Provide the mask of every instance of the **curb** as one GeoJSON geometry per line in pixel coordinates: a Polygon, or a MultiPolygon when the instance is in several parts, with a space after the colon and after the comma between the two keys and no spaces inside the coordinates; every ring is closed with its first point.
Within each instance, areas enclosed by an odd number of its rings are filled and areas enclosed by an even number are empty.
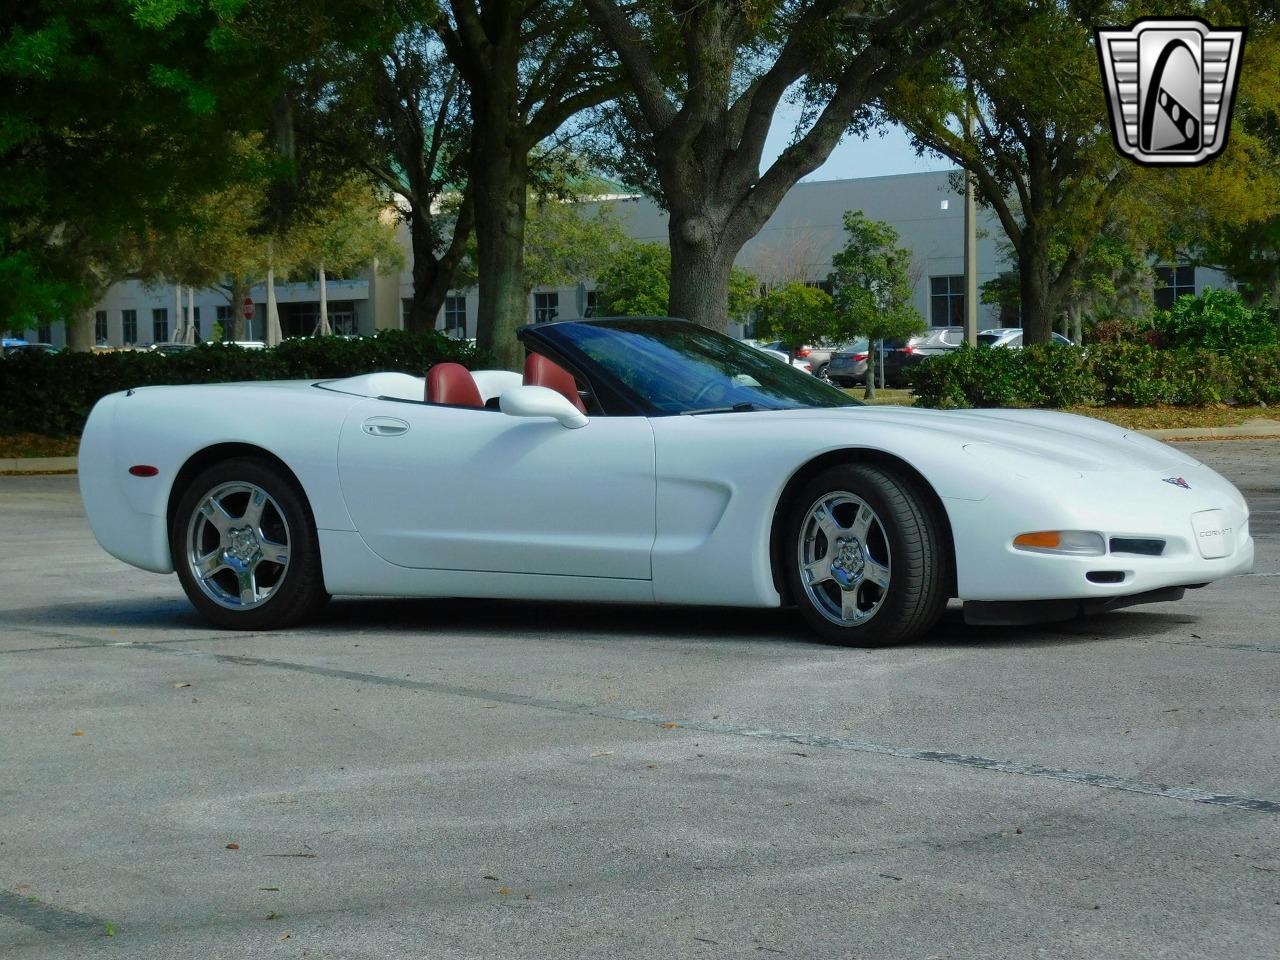
{"type": "Polygon", "coordinates": [[[1235,439],[1280,439],[1280,420],[1268,418],[1255,418],[1238,425],[1218,427],[1201,427],[1171,428],[1142,430],[1141,433],[1160,440],[1212,440],[1235,439]]]}
{"type": "Polygon", "coordinates": [[[0,474],[36,474],[59,473],[73,473],[77,471],[78,465],[78,457],[47,457],[43,458],[8,458],[0,459],[0,474]]]}

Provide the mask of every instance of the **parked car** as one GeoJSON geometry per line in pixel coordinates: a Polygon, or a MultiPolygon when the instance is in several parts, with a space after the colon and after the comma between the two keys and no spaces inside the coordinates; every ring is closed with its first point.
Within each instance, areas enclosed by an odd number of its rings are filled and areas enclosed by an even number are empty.
{"type": "MultiPolygon", "coordinates": [[[[982,330],[978,334],[978,346],[1021,348],[1023,340],[1023,329],[1018,327],[1005,327],[982,330]]],[[[1074,341],[1054,331],[1052,337],[1054,343],[1067,346],[1075,346],[1074,341]]]]}
{"type": "Polygon", "coordinates": [[[889,387],[898,388],[907,386],[908,371],[928,357],[948,353],[957,349],[964,343],[964,329],[961,325],[934,328],[905,340],[886,341],[886,345],[889,349],[885,357],[885,384],[889,387]]]}
{"type": "MultiPolygon", "coordinates": [[[[825,377],[831,359],[837,350],[847,349],[847,345],[833,347],[829,346],[805,345],[795,351],[795,359],[807,361],[810,372],[821,378],[825,377]]],[[[763,345],[765,348],[786,353],[787,351],[781,341],[774,341],[763,345]]]]}
{"type": "Polygon", "coordinates": [[[150,351],[166,355],[185,352],[194,349],[194,344],[190,344],[185,342],[164,342],[151,344],[150,351]]]}
{"type": "Polygon", "coordinates": [[[833,352],[825,372],[826,378],[837,385],[847,387],[864,384],[866,379],[870,349],[867,339],[860,339],[833,352]]]}
{"type": "Polygon", "coordinates": [[[805,360],[797,359],[792,360],[786,351],[775,349],[771,347],[758,345],[758,343],[742,341],[762,352],[767,354],[785,364],[789,364],[796,368],[812,374],[813,370],[811,364],[805,360]]]}
{"type": "Polygon", "coordinates": [[[794,604],[813,629],[830,641],[873,646],[912,640],[929,631],[955,596],[971,623],[1024,623],[1183,597],[1185,589],[1251,571],[1255,554],[1246,502],[1231,483],[1184,452],[1107,422],[1045,410],[937,410],[862,405],[839,389],[782,365],[714,331],[678,319],[602,318],[527,325],[516,334],[529,355],[522,373],[439,363],[424,373],[376,372],[333,380],[145,387],[109,394],[93,407],[79,447],[79,485],[90,527],[107,552],[145,571],[174,573],[196,609],[218,627],[255,631],[287,626],[317,612],[331,594],[681,604],[766,608],[794,604]],[[423,496],[423,477],[465,497],[423,496]]]}
{"type": "Polygon", "coordinates": [[[3,356],[9,357],[19,353],[29,353],[33,352],[54,353],[61,352],[62,348],[46,343],[32,343],[24,341],[15,341],[11,339],[6,339],[3,348],[3,356]]]}

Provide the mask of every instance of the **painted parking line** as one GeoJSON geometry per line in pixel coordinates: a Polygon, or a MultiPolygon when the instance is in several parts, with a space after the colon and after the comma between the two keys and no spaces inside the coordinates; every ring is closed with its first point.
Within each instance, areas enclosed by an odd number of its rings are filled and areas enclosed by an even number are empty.
{"type": "Polygon", "coordinates": [[[944,764],[1176,800],[1268,813],[1280,813],[1280,800],[1206,791],[1200,789],[950,751],[919,749],[820,734],[714,722],[542,698],[515,693],[367,673],[272,659],[176,648],[151,642],[117,643],[101,639],[99,646],[193,658],[231,665],[283,670],[331,679],[394,687],[493,703],[501,703],[560,713],[712,734],[794,744],[815,748],[870,754],[907,760],[944,764]]]}

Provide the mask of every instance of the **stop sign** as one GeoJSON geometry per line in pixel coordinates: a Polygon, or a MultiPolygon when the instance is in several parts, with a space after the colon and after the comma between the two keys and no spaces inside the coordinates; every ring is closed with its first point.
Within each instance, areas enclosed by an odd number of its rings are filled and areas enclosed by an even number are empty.
{"type": "Polygon", "coordinates": [[[243,303],[242,314],[245,319],[253,319],[255,312],[255,305],[250,297],[246,297],[243,303]]]}

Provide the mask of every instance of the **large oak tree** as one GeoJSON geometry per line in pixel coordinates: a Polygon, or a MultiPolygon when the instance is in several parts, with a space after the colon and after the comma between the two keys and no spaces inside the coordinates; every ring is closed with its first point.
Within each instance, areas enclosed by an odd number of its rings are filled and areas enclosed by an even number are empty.
{"type": "Polygon", "coordinates": [[[822,164],[846,132],[855,115],[952,38],[963,12],[997,5],[936,0],[801,0],[748,3],[720,0],[585,0],[585,5],[621,61],[630,84],[635,152],[651,165],[659,199],[670,213],[669,236],[672,258],[669,312],[718,329],[726,326],[729,277],[737,252],[762,228],[791,187],[822,164]],[[804,116],[792,142],[762,171],[767,136],[785,96],[804,89],[804,116]]]}

